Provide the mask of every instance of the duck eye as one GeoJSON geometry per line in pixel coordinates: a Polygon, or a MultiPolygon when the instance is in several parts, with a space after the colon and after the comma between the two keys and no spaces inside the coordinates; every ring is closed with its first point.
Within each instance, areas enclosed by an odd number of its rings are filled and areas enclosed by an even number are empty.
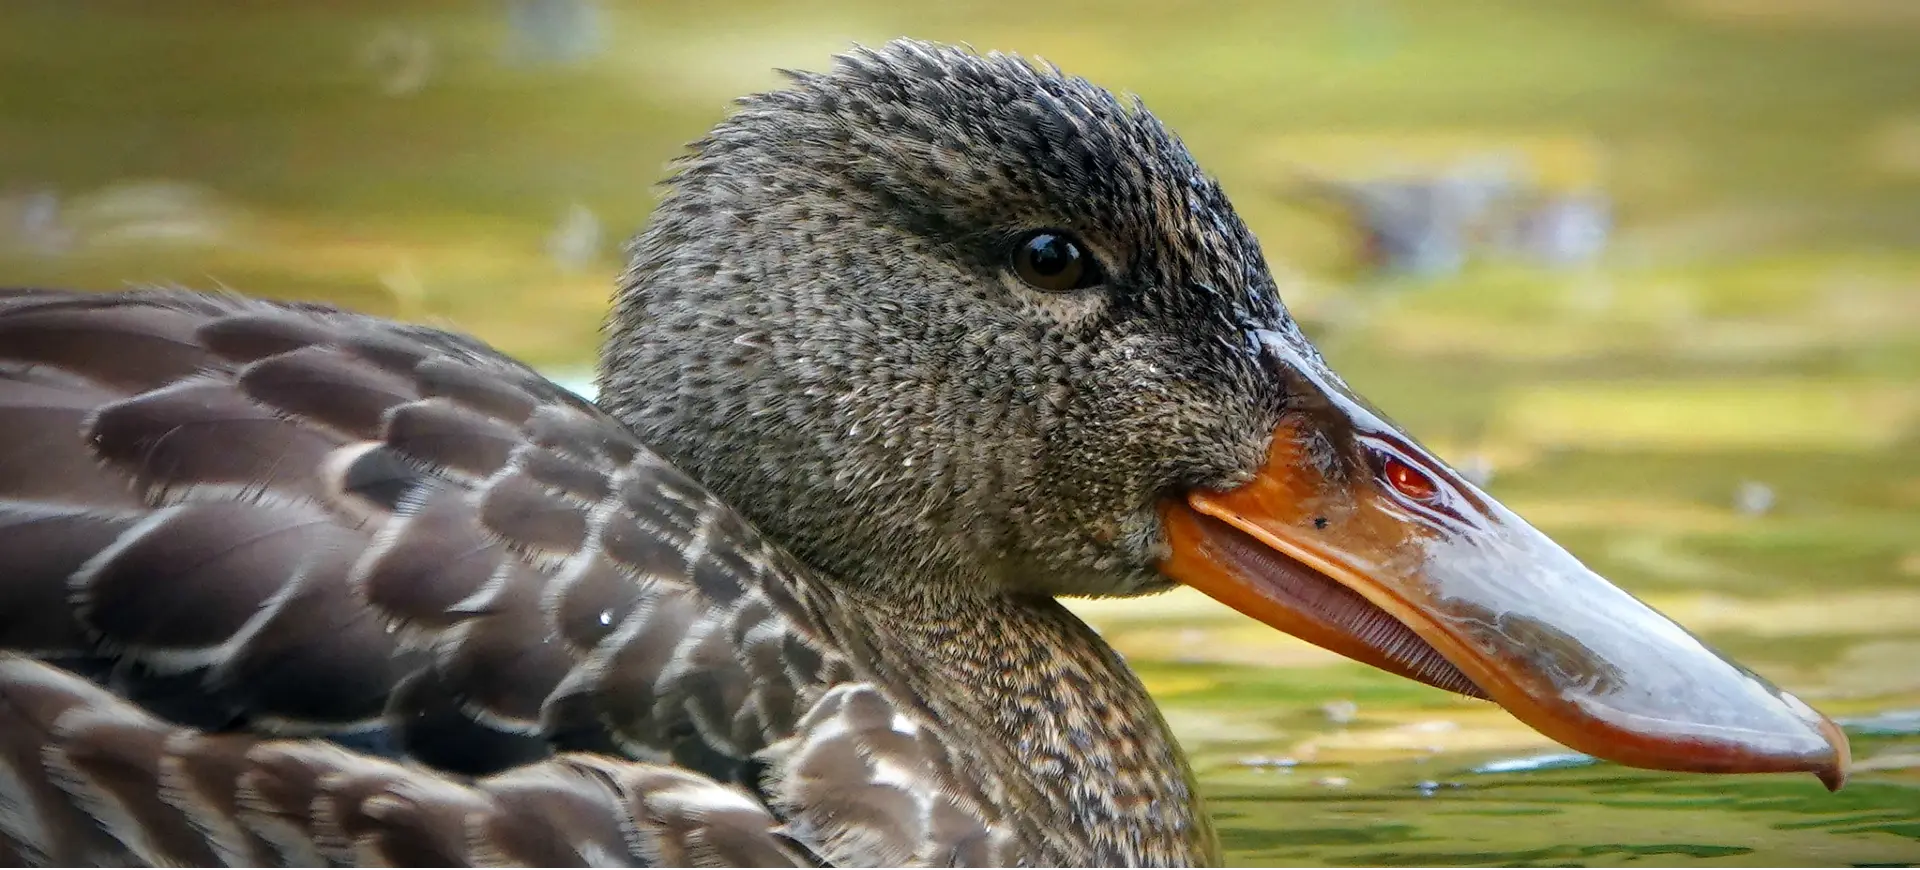
{"type": "Polygon", "coordinates": [[[1024,282],[1038,289],[1051,292],[1060,292],[1087,287],[1097,283],[1098,270],[1092,259],[1073,238],[1063,233],[1051,231],[1039,231],[1022,236],[1014,246],[1011,255],[1013,271],[1024,282]]]}

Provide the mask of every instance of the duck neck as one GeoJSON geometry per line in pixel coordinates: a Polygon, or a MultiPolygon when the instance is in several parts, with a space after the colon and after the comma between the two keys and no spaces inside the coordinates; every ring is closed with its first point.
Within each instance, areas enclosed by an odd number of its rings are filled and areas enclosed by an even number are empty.
{"type": "Polygon", "coordinates": [[[952,743],[988,757],[960,768],[1020,824],[1027,839],[1047,845],[1043,863],[1154,865],[1217,864],[1218,847],[1185,758],[1138,678],[1094,631],[1052,598],[997,595],[861,601],[850,609],[871,622],[865,635],[874,640],[878,675],[908,697],[920,699],[932,717],[949,730],[952,743]]]}

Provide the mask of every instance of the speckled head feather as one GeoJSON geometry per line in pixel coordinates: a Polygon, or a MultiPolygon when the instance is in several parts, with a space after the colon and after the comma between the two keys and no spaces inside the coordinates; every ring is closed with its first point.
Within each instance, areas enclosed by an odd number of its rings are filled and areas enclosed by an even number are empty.
{"type": "Polygon", "coordinates": [[[107,294],[0,290],[0,685],[0,864],[486,864],[1167,865],[1216,861],[1219,850],[1183,758],[1136,676],[1051,594],[1134,594],[1163,587],[1157,499],[1181,488],[1234,485],[1259,467],[1284,398],[1248,333],[1290,329],[1254,240],[1183,147],[1143,110],[1086,83],[1009,58],[899,41],[745,102],[686,158],[655,220],[636,242],[603,353],[600,409],[472,338],[317,306],[160,290],[107,294]],[[1020,278],[1011,250],[1038,230],[1069,237],[1096,265],[1068,286],[1020,278]]]}
{"type": "Polygon", "coordinates": [[[1015,57],[903,40],[846,55],[826,74],[794,74],[791,88],[748,98],[684,159],[656,218],[636,243],[603,358],[603,401],[644,436],[814,563],[850,585],[931,598],[1013,591],[1049,594],[1131,594],[1165,588],[1151,564],[1163,546],[1152,502],[1175,488],[1236,483],[1258,465],[1283,400],[1248,341],[1252,329],[1292,330],[1256,240],[1184,146],[1138,102],[1015,57]],[[1012,274],[1009,249],[1027,231],[1062,229],[1084,243],[1105,277],[1097,286],[1060,293],[1035,290],[1012,274]]]}

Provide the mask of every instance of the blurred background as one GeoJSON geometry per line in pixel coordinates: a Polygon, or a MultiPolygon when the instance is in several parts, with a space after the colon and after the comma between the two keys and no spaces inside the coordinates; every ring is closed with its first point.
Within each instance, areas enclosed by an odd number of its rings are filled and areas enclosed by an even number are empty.
{"type": "Polygon", "coordinates": [[[849,44],[909,35],[1037,55],[1114,89],[1139,93],[1221,179],[1265,245],[1291,308],[1348,380],[1510,505],[1611,577],[1773,680],[1846,721],[1860,765],[1853,785],[1830,797],[1809,777],[1708,778],[1631,771],[1565,753],[1498,710],[1363,669],[1187,595],[1080,607],[1144,674],[1196,761],[1234,862],[1370,864],[1892,864],[1920,862],[1920,214],[1920,2],[1897,0],[1291,0],[1284,2],[621,2],[602,0],[281,3],[7,0],[0,7],[0,284],[116,288],[156,282],[318,300],[469,330],[573,383],[585,383],[623,240],[645,221],[666,163],[744,93],[776,85],[775,67],[820,69],[849,44]]]}

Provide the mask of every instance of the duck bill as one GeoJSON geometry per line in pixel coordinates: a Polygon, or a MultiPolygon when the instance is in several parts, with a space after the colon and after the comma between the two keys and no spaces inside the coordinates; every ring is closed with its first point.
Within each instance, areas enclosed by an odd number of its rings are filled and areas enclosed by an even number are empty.
{"type": "Polygon", "coordinates": [[[1452,691],[1491,699],[1543,734],[1579,751],[1631,766],[1695,772],[1812,772],[1834,790],[1842,785],[1849,760],[1847,740],[1833,723],[1801,701],[1718,654],[1677,624],[1612,584],[1457,473],[1360,400],[1315,356],[1273,339],[1268,346],[1288,384],[1289,409],[1256,479],[1228,492],[1196,491],[1161,506],[1172,554],[1161,564],[1164,573],[1260,621],[1347,657],[1452,691]]]}

